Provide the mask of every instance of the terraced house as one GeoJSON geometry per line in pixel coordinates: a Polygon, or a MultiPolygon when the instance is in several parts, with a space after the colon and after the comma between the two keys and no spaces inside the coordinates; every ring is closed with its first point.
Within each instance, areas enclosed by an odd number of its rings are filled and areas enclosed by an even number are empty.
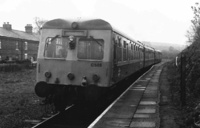
{"type": "Polygon", "coordinates": [[[32,29],[33,29],[32,25],[28,24],[25,27],[25,31],[14,30],[12,29],[12,25],[7,22],[3,24],[3,27],[0,27],[0,60],[10,60],[8,61],[17,60],[26,60],[24,59],[36,60],[37,56],[37,52],[39,43],[39,35],[34,33],[33,33],[32,29]]]}

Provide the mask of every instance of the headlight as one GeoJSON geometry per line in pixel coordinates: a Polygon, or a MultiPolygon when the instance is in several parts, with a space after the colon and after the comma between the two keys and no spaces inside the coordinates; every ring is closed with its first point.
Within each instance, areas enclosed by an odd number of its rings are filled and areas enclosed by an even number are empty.
{"type": "Polygon", "coordinates": [[[74,36],[69,36],[69,45],[70,49],[75,49],[76,45],[76,38],[75,40],[74,36]]]}
{"type": "Polygon", "coordinates": [[[73,29],[77,29],[78,27],[78,23],[77,22],[73,22],[71,25],[71,26],[73,29]]]}

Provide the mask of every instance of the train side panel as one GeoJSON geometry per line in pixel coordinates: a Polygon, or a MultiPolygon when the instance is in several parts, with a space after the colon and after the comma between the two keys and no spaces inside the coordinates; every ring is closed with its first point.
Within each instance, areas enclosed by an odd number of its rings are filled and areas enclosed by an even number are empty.
{"type": "Polygon", "coordinates": [[[154,64],[155,62],[155,50],[153,48],[149,47],[145,47],[145,63],[144,67],[148,67],[154,64]]]}
{"type": "Polygon", "coordinates": [[[113,69],[112,82],[115,83],[116,83],[127,77],[143,68],[144,64],[143,65],[144,60],[143,45],[142,45],[136,41],[131,40],[117,33],[113,32],[113,49],[114,47],[113,54],[113,69]]]}

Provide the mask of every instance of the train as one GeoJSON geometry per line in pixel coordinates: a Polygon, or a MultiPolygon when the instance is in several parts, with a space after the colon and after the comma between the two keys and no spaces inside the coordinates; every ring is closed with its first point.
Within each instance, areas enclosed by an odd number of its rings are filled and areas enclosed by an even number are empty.
{"type": "Polygon", "coordinates": [[[61,111],[68,105],[78,101],[86,101],[90,102],[96,101],[106,93],[109,89],[114,87],[119,82],[136,72],[142,69],[153,65],[157,63],[161,62],[162,55],[161,51],[155,49],[149,46],[147,46],[141,42],[133,39],[114,28],[109,22],[101,19],[94,19],[77,21],[62,19],[56,19],[45,22],[41,29],[40,41],[38,50],[35,92],[38,96],[44,98],[47,103],[52,103],[57,110],[61,111]]]}

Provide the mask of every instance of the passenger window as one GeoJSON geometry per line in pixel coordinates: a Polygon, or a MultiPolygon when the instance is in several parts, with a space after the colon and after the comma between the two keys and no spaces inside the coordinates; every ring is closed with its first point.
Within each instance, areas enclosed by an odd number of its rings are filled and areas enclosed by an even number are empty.
{"type": "Polygon", "coordinates": [[[127,45],[126,41],[123,41],[123,61],[127,61],[127,45]]]}
{"type": "Polygon", "coordinates": [[[103,59],[104,51],[103,52],[104,48],[104,41],[101,39],[95,39],[91,38],[93,39],[80,39],[78,43],[78,53],[77,57],[80,59],[88,59],[101,60],[103,59]]]}
{"type": "Polygon", "coordinates": [[[133,50],[133,44],[131,44],[131,50],[133,50]]]}
{"type": "Polygon", "coordinates": [[[119,36],[118,39],[118,47],[121,47],[122,46],[121,42],[121,38],[119,36]]]}
{"type": "Polygon", "coordinates": [[[128,48],[127,47],[127,44],[125,40],[123,43],[124,49],[128,48]]]}

